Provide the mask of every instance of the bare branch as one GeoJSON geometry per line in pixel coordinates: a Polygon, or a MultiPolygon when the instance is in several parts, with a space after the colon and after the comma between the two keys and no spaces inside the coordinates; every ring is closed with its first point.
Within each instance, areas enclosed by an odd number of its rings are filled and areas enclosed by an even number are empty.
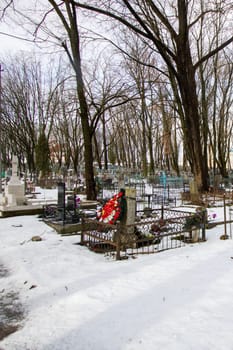
{"type": "Polygon", "coordinates": [[[12,5],[14,6],[14,0],[10,0],[9,2],[4,8],[0,17],[0,20],[2,20],[8,8],[12,5]]]}
{"type": "Polygon", "coordinates": [[[203,62],[204,62],[226,47],[233,42],[233,36],[219,46],[218,47],[211,51],[200,59],[194,66],[195,71],[203,62]]]}
{"type": "Polygon", "coordinates": [[[31,43],[35,43],[35,42],[34,38],[33,40],[28,39],[15,35],[10,34],[0,31],[0,35],[4,35],[5,36],[10,37],[24,41],[31,42],[31,43]]]}
{"type": "Polygon", "coordinates": [[[61,20],[68,34],[69,32],[70,34],[70,29],[66,20],[62,12],[59,7],[61,7],[59,6],[63,4],[62,3],[58,4],[53,0],[48,0],[51,5],[52,5],[55,10],[57,14],[61,20]]]}
{"type": "Polygon", "coordinates": [[[51,8],[50,10],[46,12],[41,20],[38,24],[34,32],[34,36],[36,36],[38,31],[43,23],[44,23],[47,17],[50,13],[54,11],[54,8],[51,8]]]}
{"type": "MultiPolygon", "coordinates": [[[[108,38],[104,37],[104,36],[89,29],[89,32],[94,34],[97,35],[97,38],[101,38],[100,39],[109,43],[122,53],[122,54],[126,56],[130,59],[146,67],[152,68],[156,70],[163,75],[167,76],[168,78],[168,74],[164,71],[163,71],[158,67],[147,62],[142,61],[137,58],[134,57],[125,50],[115,43],[115,42],[108,38]]],[[[150,49],[154,51],[154,48],[152,48],[150,49]]],[[[149,46],[148,42],[147,45],[149,46]]]]}
{"type": "Polygon", "coordinates": [[[128,9],[142,27],[144,31],[135,26],[127,20],[126,19],[115,14],[109,11],[103,10],[103,9],[84,4],[74,1],[72,2],[76,5],[75,6],[101,14],[114,19],[121,23],[143,37],[148,39],[152,41],[156,46],[160,54],[166,63],[173,72],[174,75],[178,75],[171,61],[171,59],[176,60],[175,54],[160,40],[157,39],[145,24],[138,14],[136,13],[127,0],[123,0],[128,9]]]}
{"type": "Polygon", "coordinates": [[[195,25],[199,20],[204,18],[206,14],[211,13],[218,13],[218,11],[210,10],[206,10],[208,11],[204,11],[198,16],[197,17],[192,23],[190,23],[188,27],[189,29],[195,25]]]}
{"type": "Polygon", "coordinates": [[[151,7],[157,16],[165,26],[168,30],[173,38],[175,39],[177,36],[177,34],[174,29],[171,25],[168,20],[161,12],[155,4],[154,1],[150,0],[146,0],[146,1],[148,4],[148,6],[152,6],[151,7]]]}

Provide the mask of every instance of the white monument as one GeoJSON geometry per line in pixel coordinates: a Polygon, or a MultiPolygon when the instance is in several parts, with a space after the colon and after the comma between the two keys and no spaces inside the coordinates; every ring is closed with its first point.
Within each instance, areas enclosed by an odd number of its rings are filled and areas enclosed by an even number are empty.
{"type": "Polygon", "coordinates": [[[13,156],[12,161],[12,175],[10,180],[6,186],[5,189],[5,202],[4,204],[8,206],[15,206],[22,205],[26,204],[26,199],[25,194],[24,183],[21,182],[19,178],[17,173],[18,169],[18,160],[16,156],[13,156]]]}

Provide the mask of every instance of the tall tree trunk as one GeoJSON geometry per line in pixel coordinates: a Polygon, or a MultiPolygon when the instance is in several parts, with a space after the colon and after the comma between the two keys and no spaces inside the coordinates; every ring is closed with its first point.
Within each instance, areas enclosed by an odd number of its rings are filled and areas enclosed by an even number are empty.
{"type": "Polygon", "coordinates": [[[177,53],[176,57],[177,73],[177,77],[185,116],[184,121],[184,134],[185,144],[187,147],[187,155],[189,159],[191,170],[194,175],[199,191],[208,190],[209,186],[208,175],[208,165],[203,153],[201,145],[200,128],[200,117],[198,109],[198,102],[195,78],[195,71],[191,55],[188,35],[187,14],[187,3],[183,0],[178,0],[179,20],[179,34],[176,39],[177,53]]]}
{"type": "Polygon", "coordinates": [[[86,196],[88,200],[92,200],[96,199],[97,194],[96,193],[93,164],[93,155],[92,140],[93,132],[91,127],[89,123],[89,114],[88,107],[85,94],[84,84],[81,65],[80,46],[79,28],[78,27],[76,9],[74,2],[69,0],[64,1],[66,8],[67,19],[63,12],[54,0],[49,0],[50,4],[52,5],[63,24],[69,37],[70,51],[65,41],[62,45],[66,52],[73,68],[75,73],[78,99],[79,100],[80,110],[81,124],[83,133],[84,143],[84,155],[85,169],[86,191],[86,196]]]}
{"type": "MultiPolygon", "coordinates": [[[[195,82],[193,66],[187,62],[184,66],[184,61],[180,56],[180,62],[178,62],[179,80],[182,101],[185,114],[185,125],[184,134],[185,144],[187,148],[186,153],[190,163],[191,169],[198,186],[199,190],[208,190],[209,184],[208,177],[208,173],[207,160],[204,156],[201,145],[200,130],[200,118],[198,108],[198,103],[196,91],[196,84],[195,82]]],[[[184,59],[186,60],[186,56],[184,59]]]]}
{"type": "Polygon", "coordinates": [[[80,54],[77,41],[73,48],[72,47],[76,77],[77,87],[77,92],[80,105],[80,109],[81,123],[83,132],[84,144],[84,153],[85,169],[86,191],[86,196],[88,200],[96,199],[96,194],[94,177],[93,162],[92,134],[92,131],[89,124],[88,115],[88,109],[85,95],[84,90],[84,85],[82,75],[80,54]]]}

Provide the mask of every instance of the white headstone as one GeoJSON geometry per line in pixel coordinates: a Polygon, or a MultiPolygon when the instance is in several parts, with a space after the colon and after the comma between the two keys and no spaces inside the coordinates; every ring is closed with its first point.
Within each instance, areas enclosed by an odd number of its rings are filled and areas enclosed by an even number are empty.
{"type": "Polygon", "coordinates": [[[25,192],[24,183],[21,183],[17,173],[18,171],[18,160],[16,156],[12,156],[12,174],[11,178],[6,187],[5,194],[6,199],[7,203],[8,206],[12,206],[21,205],[25,204],[26,199],[25,196],[25,192]]]}

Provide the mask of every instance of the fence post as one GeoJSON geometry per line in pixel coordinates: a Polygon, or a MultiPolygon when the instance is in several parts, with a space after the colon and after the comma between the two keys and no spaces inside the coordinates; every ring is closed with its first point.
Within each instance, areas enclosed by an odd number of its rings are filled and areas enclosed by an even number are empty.
{"type": "Polygon", "coordinates": [[[223,197],[224,207],[224,235],[226,239],[227,237],[227,228],[226,219],[227,221],[226,216],[226,200],[225,193],[223,197]]]}
{"type": "Polygon", "coordinates": [[[202,227],[202,241],[206,241],[206,232],[207,216],[207,209],[203,209],[202,224],[201,223],[202,227]]]}
{"type": "Polygon", "coordinates": [[[231,205],[229,208],[229,215],[230,229],[230,237],[232,240],[232,215],[233,209],[231,205]]]}
{"type": "Polygon", "coordinates": [[[161,210],[161,219],[164,219],[164,207],[162,203],[161,210]]]}
{"type": "Polygon", "coordinates": [[[80,244],[83,245],[84,243],[84,220],[85,222],[84,217],[81,217],[81,233],[80,244]]]}
{"type": "Polygon", "coordinates": [[[118,221],[117,220],[116,227],[117,225],[116,240],[116,260],[120,260],[121,258],[120,254],[121,250],[121,223],[118,221]]]}

